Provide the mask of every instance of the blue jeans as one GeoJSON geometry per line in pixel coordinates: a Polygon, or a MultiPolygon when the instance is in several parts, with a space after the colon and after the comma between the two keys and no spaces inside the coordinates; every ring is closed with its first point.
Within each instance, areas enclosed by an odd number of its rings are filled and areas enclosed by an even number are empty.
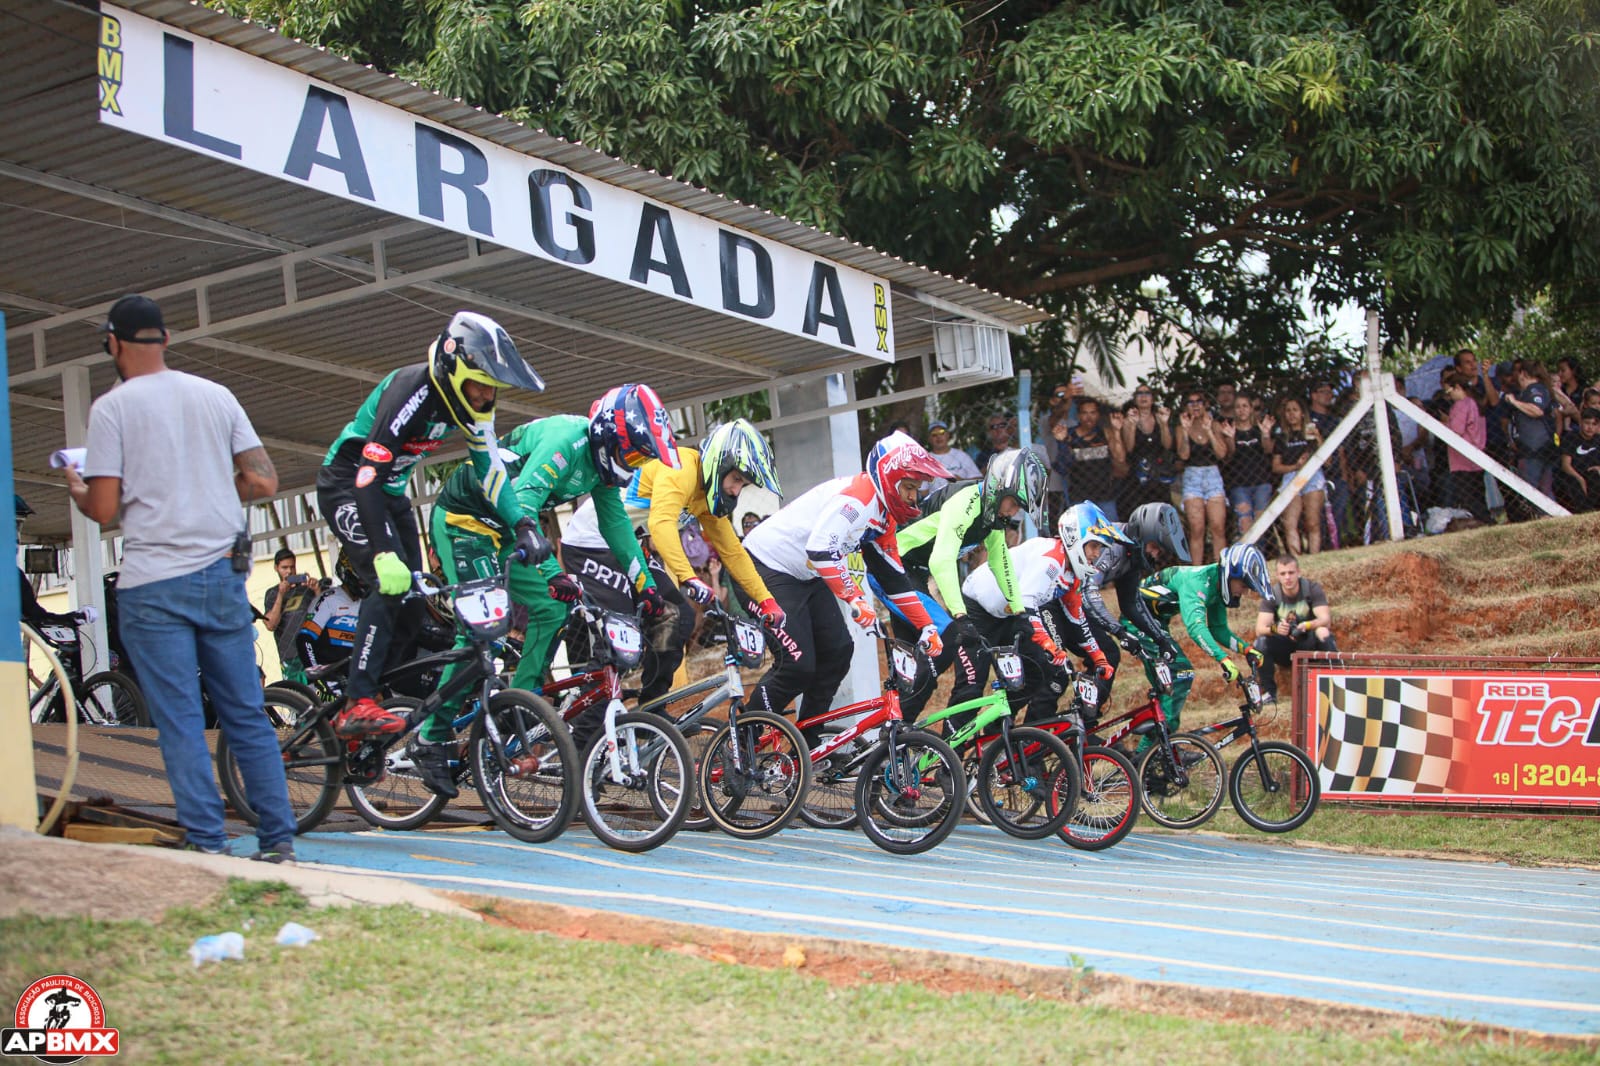
{"type": "Polygon", "coordinates": [[[259,816],[258,838],[264,848],[288,842],[296,832],[276,732],[264,713],[261,684],[256,668],[254,628],[243,576],[232,571],[230,559],[224,558],[192,574],[118,590],[119,631],[133,661],[153,719],[179,821],[191,842],[206,848],[226,847],[224,812],[206,742],[200,684],[202,675],[219,723],[236,758],[249,803],[259,816]]]}

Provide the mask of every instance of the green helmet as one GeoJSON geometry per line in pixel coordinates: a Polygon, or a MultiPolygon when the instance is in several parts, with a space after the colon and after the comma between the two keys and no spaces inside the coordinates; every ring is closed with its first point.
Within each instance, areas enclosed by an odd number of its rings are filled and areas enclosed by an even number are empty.
{"type": "Polygon", "coordinates": [[[1010,449],[994,456],[989,462],[981,487],[981,517],[986,526],[995,527],[1006,521],[999,516],[999,505],[1008,496],[1016,498],[1022,513],[1028,515],[1037,527],[1043,522],[1044,499],[1048,473],[1043,461],[1037,453],[1031,450],[1010,449]]]}
{"type": "Polygon", "coordinates": [[[701,447],[701,471],[711,514],[726,518],[733,513],[738,496],[725,494],[722,486],[723,480],[729,472],[737,470],[752,484],[782,496],[772,451],[766,440],[747,420],[741,418],[717,427],[706,438],[701,447]]]}

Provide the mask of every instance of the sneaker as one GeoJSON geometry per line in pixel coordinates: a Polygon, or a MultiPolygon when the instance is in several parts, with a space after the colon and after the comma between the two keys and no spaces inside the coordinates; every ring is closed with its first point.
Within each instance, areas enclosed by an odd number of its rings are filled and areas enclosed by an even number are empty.
{"type": "Polygon", "coordinates": [[[250,860],[274,864],[296,864],[296,857],[292,842],[287,841],[264,847],[250,856],[250,860]]]}
{"type": "Polygon", "coordinates": [[[385,709],[370,698],[364,698],[334,716],[333,724],[336,735],[343,737],[354,737],[372,734],[391,734],[405,732],[407,725],[405,717],[385,709]]]}
{"type": "Polygon", "coordinates": [[[447,799],[455,799],[459,794],[455,781],[451,762],[458,749],[453,741],[438,743],[427,742],[418,738],[409,745],[408,753],[418,777],[428,790],[447,799]]]}
{"type": "Polygon", "coordinates": [[[213,847],[202,845],[192,841],[187,841],[177,850],[212,855],[232,855],[230,848],[227,844],[213,847]]]}

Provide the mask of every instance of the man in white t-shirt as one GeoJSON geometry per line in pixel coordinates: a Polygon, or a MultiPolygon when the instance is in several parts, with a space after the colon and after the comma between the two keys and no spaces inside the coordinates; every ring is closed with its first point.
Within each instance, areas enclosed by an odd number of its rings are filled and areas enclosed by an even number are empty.
{"type": "Polygon", "coordinates": [[[147,297],[129,294],[111,306],[103,343],[123,381],[91,406],[84,475],[68,470],[69,491],[79,511],[103,526],[121,520],[125,551],[118,582],[119,631],[134,663],[153,718],[177,813],[191,849],[224,855],[230,846],[205,736],[201,678],[236,759],[250,805],[259,816],[257,860],[272,862],[293,861],[294,824],[277,737],[263,710],[262,690],[256,667],[253,616],[244,585],[252,562],[240,503],[266,499],[277,491],[277,473],[237,400],[221,385],[167,368],[164,359],[168,336],[159,306],[147,297]]]}
{"type": "MultiPolygon", "coordinates": [[[[932,420],[927,426],[927,446],[929,453],[935,456],[953,476],[950,480],[978,479],[982,474],[970,455],[963,451],[952,447],[948,424],[941,420],[932,420]]],[[[935,479],[929,483],[927,492],[932,493],[948,483],[948,479],[935,479]]]]}

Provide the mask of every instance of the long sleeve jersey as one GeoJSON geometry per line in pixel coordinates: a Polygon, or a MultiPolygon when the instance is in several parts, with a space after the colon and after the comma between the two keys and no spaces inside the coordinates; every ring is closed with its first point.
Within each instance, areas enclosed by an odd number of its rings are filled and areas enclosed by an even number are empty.
{"type": "MultiPolygon", "coordinates": [[[[394,370],[376,386],[331,446],[322,463],[326,476],[336,484],[351,486],[358,513],[375,553],[397,550],[389,533],[384,496],[404,497],[411,467],[442,446],[456,428],[424,364],[394,370]]],[[[509,526],[515,523],[516,505],[507,489],[507,472],[501,458],[492,421],[476,423],[467,436],[469,466],[474,473],[476,490],[489,510],[509,526]]]]}
{"type": "Polygon", "coordinates": [[[674,470],[658,460],[648,462],[643,466],[630,489],[630,496],[649,507],[648,524],[655,549],[667,571],[680,584],[697,576],[683,549],[678,530],[679,514],[687,512],[698,520],[703,534],[739,587],[758,603],[771,597],[730,521],[712,514],[700,469],[700,453],[695,449],[681,446],[676,449],[682,468],[674,470]]]}
{"type": "Polygon", "coordinates": [[[1140,583],[1144,575],[1136,553],[1130,551],[1121,543],[1106,547],[1082,584],[1082,594],[1085,611],[1092,622],[1108,633],[1116,633],[1119,627],[1104,603],[1102,591],[1107,585],[1115,589],[1122,615],[1160,649],[1171,654],[1177,654],[1177,646],[1162,624],[1153,616],[1142,595],[1140,583]]]}
{"type": "MultiPolygon", "coordinates": [[[[1014,566],[1020,610],[1035,611],[1059,598],[1068,620],[1076,630],[1087,655],[1099,651],[1099,645],[1087,622],[1077,580],[1067,560],[1060,540],[1054,537],[1039,537],[1028,540],[1010,551],[1010,558],[1014,566]]],[[[987,563],[973,571],[961,588],[966,598],[987,613],[997,618],[1005,616],[1007,605],[1014,605],[1002,594],[994,573],[987,563]]]]}
{"type": "Polygon", "coordinates": [[[847,602],[865,595],[848,571],[845,559],[859,548],[866,566],[895,607],[912,624],[920,628],[932,623],[899,559],[895,523],[887,516],[866,473],[829,480],[807,491],[756,527],[742,542],[746,551],[763,565],[800,580],[824,580],[836,597],[847,602]]]}
{"type": "Polygon", "coordinates": [[[1218,564],[1202,566],[1167,568],[1147,578],[1142,584],[1143,597],[1158,618],[1169,620],[1175,615],[1181,616],[1186,629],[1192,639],[1219,662],[1227,657],[1229,651],[1243,651],[1248,645],[1237,638],[1228,625],[1227,606],[1221,595],[1218,564]]]}
{"type": "MultiPolygon", "coordinates": [[[[577,415],[558,415],[527,423],[512,430],[503,442],[513,506],[509,515],[502,508],[491,505],[481,490],[477,470],[469,464],[459,469],[447,482],[435,504],[447,511],[446,524],[490,537],[497,547],[504,543],[517,521],[525,517],[536,520],[541,509],[591,494],[600,532],[618,561],[624,564],[635,590],[655,586],[617,489],[604,485],[594,465],[587,438],[588,419],[577,415]]],[[[560,572],[559,563],[549,558],[538,569],[548,580],[560,572]]]]}
{"type": "Polygon", "coordinates": [[[985,523],[982,513],[980,484],[971,484],[956,489],[940,500],[937,493],[924,504],[924,516],[898,532],[897,539],[901,558],[907,568],[928,570],[951,616],[967,613],[957,564],[960,557],[982,544],[988,555],[987,566],[1014,612],[1023,610],[1010,548],[1005,537],[1011,522],[997,518],[994,524],[985,523]]]}

